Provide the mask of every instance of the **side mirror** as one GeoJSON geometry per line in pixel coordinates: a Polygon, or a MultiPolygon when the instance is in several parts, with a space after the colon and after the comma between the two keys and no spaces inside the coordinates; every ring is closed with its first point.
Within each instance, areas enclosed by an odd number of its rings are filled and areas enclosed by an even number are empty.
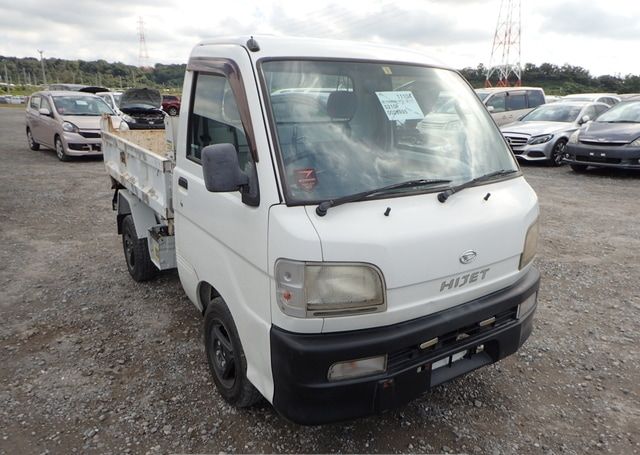
{"type": "Polygon", "coordinates": [[[585,115],[580,119],[579,123],[582,124],[586,123],[591,120],[589,116],[590,115],[585,115]]]}
{"type": "Polygon", "coordinates": [[[228,143],[209,145],[203,148],[201,157],[202,163],[203,175],[206,188],[209,192],[234,192],[242,189],[249,185],[249,179],[246,173],[240,168],[236,149],[234,145],[228,143]]]}
{"type": "Polygon", "coordinates": [[[47,116],[51,116],[51,113],[49,109],[45,108],[40,108],[39,110],[39,114],[42,115],[47,116]]]}
{"type": "Polygon", "coordinates": [[[489,113],[493,113],[495,110],[494,106],[487,106],[487,109],[489,113]]]}

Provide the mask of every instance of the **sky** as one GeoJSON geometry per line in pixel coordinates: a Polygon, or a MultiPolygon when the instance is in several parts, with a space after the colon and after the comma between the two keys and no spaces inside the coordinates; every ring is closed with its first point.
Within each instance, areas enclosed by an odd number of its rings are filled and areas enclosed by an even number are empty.
{"type": "MultiPolygon", "coordinates": [[[[149,63],[186,63],[192,45],[205,38],[226,35],[267,34],[330,38],[384,43],[417,49],[455,68],[476,67],[480,62],[489,66],[493,39],[501,3],[518,0],[353,0],[349,1],[317,0],[310,2],[299,0],[100,0],[0,0],[0,56],[38,57],[37,49],[42,49],[46,58],[121,61],[128,64],[138,64],[139,44],[137,26],[138,18],[143,17],[149,63]]],[[[586,68],[595,76],[606,74],[640,74],[640,2],[635,0],[522,0],[521,61],[539,64],[546,62],[561,65],[566,63],[586,68]]]]}

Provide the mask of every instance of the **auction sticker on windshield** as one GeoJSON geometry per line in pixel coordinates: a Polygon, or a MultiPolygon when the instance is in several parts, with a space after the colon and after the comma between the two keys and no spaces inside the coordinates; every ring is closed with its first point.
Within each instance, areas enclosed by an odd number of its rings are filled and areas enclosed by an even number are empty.
{"type": "Polygon", "coordinates": [[[410,91],[380,91],[382,92],[375,92],[389,120],[394,121],[417,120],[422,119],[425,117],[412,92],[410,91]]]}

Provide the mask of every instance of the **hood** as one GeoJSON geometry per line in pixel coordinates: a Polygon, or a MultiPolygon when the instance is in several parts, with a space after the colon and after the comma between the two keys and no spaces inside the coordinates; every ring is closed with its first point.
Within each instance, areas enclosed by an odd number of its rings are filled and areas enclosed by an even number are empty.
{"type": "Polygon", "coordinates": [[[305,207],[308,216],[320,240],[323,261],[371,263],[378,267],[383,274],[387,290],[387,315],[381,319],[374,314],[325,319],[323,331],[338,331],[393,323],[419,317],[449,308],[504,288],[514,283],[525,272],[517,270],[527,229],[538,215],[537,197],[522,176],[512,179],[466,189],[454,195],[444,204],[439,202],[435,193],[350,203],[331,208],[324,217],[316,216],[314,205],[305,207]],[[462,264],[461,256],[471,250],[477,254],[471,263],[462,264]],[[384,215],[387,207],[391,209],[388,216],[384,215]],[[491,193],[490,199],[485,200],[486,193],[491,193]]]}
{"type": "Polygon", "coordinates": [[[65,115],[61,117],[63,120],[74,124],[80,129],[100,129],[101,116],[81,116],[65,115]]]}
{"type": "Polygon", "coordinates": [[[134,109],[138,108],[143,109],[161,109],[162,99],[160,92],[156,89],[142,88],[133,88],[135,89],[130,89],[124,92],[120,101],[120,109],[134,109]]]}
{"type": "Polygon", "coordinates": [[[109,89],[104,87],[96,86],[87,86],[77,90],[80,92],[90,93],[95,94],[99,92],[109,92],[109,89]]]}
{"type": "Polygon", "coordinates": [[[518,121],[500,127],[501,133],[514,133],[527,134],[533,136],[568,131],[577,129],[576,123],[543,121],[518,121]]]}
{"type": "Polygon", "coordinates": [[[610,142],[629,143],[640,137],[640,123],[618,123],[596,122],[591,122],[584,126],[580,134],[580,141],[587,141],[610,142]]]}

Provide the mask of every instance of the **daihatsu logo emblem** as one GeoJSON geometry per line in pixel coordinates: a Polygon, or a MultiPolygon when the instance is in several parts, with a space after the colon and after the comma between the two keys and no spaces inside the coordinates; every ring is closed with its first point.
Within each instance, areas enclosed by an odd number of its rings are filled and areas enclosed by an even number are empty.
{"type": "Polygon", "coordinates": [[[468,264],[470,263],[476,258],[477,254],[476,252],[472,250],[467,250],[469,251],[466,251],[460,256],[459,261],[463,264],[468,264]]]}

